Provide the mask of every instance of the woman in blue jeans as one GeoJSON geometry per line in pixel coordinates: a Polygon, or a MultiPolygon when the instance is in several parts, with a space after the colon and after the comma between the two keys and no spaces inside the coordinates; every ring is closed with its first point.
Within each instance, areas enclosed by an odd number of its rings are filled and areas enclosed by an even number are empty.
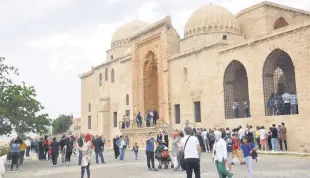
{"type": "Polygon", "coordinates": [[[126,141],[123,136],[120,136],[120,139],[116,142],[118,143],[116,143],[119,148],[120,156],[120,162],[123,163],[124,161],[124,157],[126,146],[126,144],[127,146],[126,141]]]}

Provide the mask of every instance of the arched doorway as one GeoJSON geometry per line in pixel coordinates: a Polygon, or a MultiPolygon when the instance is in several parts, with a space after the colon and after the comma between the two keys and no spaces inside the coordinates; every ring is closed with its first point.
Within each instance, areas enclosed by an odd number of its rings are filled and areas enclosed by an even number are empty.
{"type": "Polygon", "coordinates": [[[144,108],[145,112],[148,110],[153,109],[151,110],[156,109],[158,112],[159,106],[159,102],[158,83],[158,74],[157,63],[157,59],[154,53],[150,51],[146,56],[143,69],[144,77],[144,108]]]}
{"type": "Polygon", "coordinates": [[[279,115],[298,114],[298,107],[296,90],[295,71],[293,63],[290,56],[286,52],[279,49],[276,49],[270,53],[266,60],[264,64],[263,71],[263,88],[264,92],[265,114],[266,116],[275,115],[279,115]]]}
{"type": "Polygon", "coordinates": [[[223,83],[224,91],[225,116],[226,119],[250,117],[249,101],[248,82],[247,73],[245,68],[242,63],[236,60],[233,60],[227,67],[224,74],[224,79],[223,83]]]}

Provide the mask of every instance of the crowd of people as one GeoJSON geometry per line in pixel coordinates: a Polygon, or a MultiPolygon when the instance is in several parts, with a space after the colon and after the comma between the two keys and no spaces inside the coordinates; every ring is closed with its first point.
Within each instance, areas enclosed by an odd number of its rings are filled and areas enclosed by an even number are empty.
{"type": "MultiPolygon", "coordinates": [[[[249,173],[249,178],[253,177],[253,159],[257,159],[257,154],[256,150],[262,150],[283,151],[283,142],[286,150],[287,150],[285,122],[277,126],[274,123],[268,132],[263,126],[257,126],[255,131],[249,124],[244,128],[240,126],[231,130],[229,128],[199,129],[187,127],[182,130],[174,130],[171,136],[171,160],[175,171],[186,171],[187,177],[192,177],[193,171],[196,178],[200,178],[200,164],[201,152],[211,152],[219,175],[219,177],[232,177],[232,166],[235,165],[232,157],[237,157],[241,165],[246,165],[249,173]]],[[[94,152],[97,164],[101,163],[105,164],[103,153],[106,142],[108,149],[113,145],[115,160],[119,159],[122,164],[125,160],[126,150],[129,146],[130,141],[128,137],[123,135],[114,137],[112,145],[101,136],[94,136],[87,134],[72,135],[68,136],[64,135],[58,141],[55,137],[50,139],[46,135],[44,138],[40,138],[37,142],[29,137],[24,142],[19,136],[10,142],[11,151],[8,155],[8,159],[12,160],[11,165],[11,171],[18,171],[19,165],[23,163],[23,156],[30,156],[30,151],[36,152],[39,160],[52,160],[52,166],[56,167],[59,154],[64,165],[70,165],[72,154],[78,154],[78,163],[81,167],[81,177],[83,178],[86,170],[87,177],[90,177],[90,166],[92,154],[94,152]]],[[[161,129],[158,134],[150,132],[145,140],[145,144],[147,167],[150,171],[158,171],[155,164],[156,145],[162,143],[167,151],[169,147],[169,134],[165,131],[161,129]]],[[[139,147],[136,142],[131,149],[137,161],[139,158],[139,147]]]]}
{"type": "MultiPolygon", "coordinates": [[[[146,127],[156,126],[158,121],[159,117],[158,113],[156,109],[150,110],[150,109],[146,111],[146,114],[144,118],[145,126],[146,127]]],[[[128,114],[127,114],[123,116],[123,121],[121,123],[121,129],[131,128],[131,122],[130,118],[128,114]]],[[[143,126],[143,119],[140,112],[138,112],[137,116],[136,114],[135,123],[136,121],[137,128],[142,128],[143,126]]]]}

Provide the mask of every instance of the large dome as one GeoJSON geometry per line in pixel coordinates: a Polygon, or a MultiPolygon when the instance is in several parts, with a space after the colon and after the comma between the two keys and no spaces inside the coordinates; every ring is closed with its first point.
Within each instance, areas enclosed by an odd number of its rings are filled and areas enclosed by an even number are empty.
{"type": "Polygon", "coordinates": [[[184,35],[185,37],[193,35],[200,33],[208,33],[224,31],[227,32],[235,32],[240,33],[240,26],[235,17],[230,11],[223,7],[218,5],[209,4],[204,6],[203,6],[198,9],[192,13],[185,26],[184,35]]]}
{"type": "Polygon", "coordinates": [[[148,23],[139,20],[135,20],[133,21],[132,21],[123,25],[119,28],[116,31],[113,35],[112,38],[111,47],[124,46],[128,45],[129,41],[129,38],[135,33],[141,29],[148,25],[148,23]]]}

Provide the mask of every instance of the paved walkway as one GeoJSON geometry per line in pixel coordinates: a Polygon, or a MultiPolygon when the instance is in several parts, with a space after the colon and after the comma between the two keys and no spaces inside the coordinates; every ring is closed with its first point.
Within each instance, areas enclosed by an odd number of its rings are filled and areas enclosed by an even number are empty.
{"type": "MultiPolygon", "coordinates": [[[[93,163],[91,166],[91,178],[97,178],[107,177],[112,178],[119,178],[123,177],[130,178],[150,178],[154,177],[167,178],[180,178],[185,177],[185,172],[176,172],[171,169],[163,170],[156,172],[149,172],[146,168],[146,158],[144,152],[140,151],[140,160],[134,160],[132,152],[126,152],[125,163],[119,163],[119,161],[113,159],[113,152],[104,152],[107,164],[95,164],[95,159],[93,159],[93,163]]],[[[254,164],[254,178],[308,178],[310,173],[310,158],[306,157],[304,158],[291,156],[275,155],[260,155],[260,160],[254,164]]],[[[73,161],[70,166],[66,166],[60,163],[57,167],[52,167],[51,161],[25,160],[24,164],[20,168],[20,173],[12,173],[8,172],[5,177],[8,178],[31,178],[35,177],[54,178],[80,178],[80,166],[77,166],[77,157],[72,157],[73,161]]],[[[201,169],[202,177],[207,178],[217,178],[216,170],[214,165],[211,161],[211,153],[204,153],[202,156],[201,169]]],[[[234,178],[247,178],[247,170],[245,166],[237,165],[233,167],[234,178]]],[[[9,170],[9,161],[7,165],[7,170],[9,170]]]]}

